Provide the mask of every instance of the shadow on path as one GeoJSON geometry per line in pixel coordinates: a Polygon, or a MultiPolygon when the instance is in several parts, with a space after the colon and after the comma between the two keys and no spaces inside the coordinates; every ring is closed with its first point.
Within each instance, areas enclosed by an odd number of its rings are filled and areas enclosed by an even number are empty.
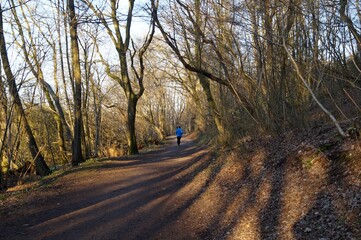
{"type": "Polygon", "coordinates": [[[11,217],[5,222],[1,221],[0,226],[7,229],[0,232],[0,237],[15,239],[142,239],[157,238],[157,231],[165,227],[171,222],[175,221],[205,190],[202,188],[189,196],[185,201],[172,203],[172,196],[179,191],[198,174],[208,167],[212,161],[212,157],[204,147],[196,146],[191,140],[184,138],[180,147],[172,139],[160,149],[138,155],[125,158],[102,159],[104,165],[93,169],[84,167],[94,173],[94,179],[81,180],[77,181],[77,171],[72,172],[74,182],[68,182],[67,191],[60,194],[51,196],[41,203],[35,200],[25,204],[30,211],[20,216],[11,217]],[[168,208],[173,203],[174,209],[168,208]]]}
{"type": "Polygon", "coordinates": [[[170,239],[240,239],[244,240],[267,239],[337,239],[359,239],[360,234],[351,229],[350,220],[344,218],[347,211],[359,217],[359,208],[345,204],[345,212],[338,209],[336,203],[348,200],[357,200],[360,192],[360,187],[346,184],[342,175],[345,171],[339,166],[324,167],[325,174],[318,174],[321,169],[304,168],[301,161],[286,150],[280,152],[282,145],[288,143],[286,138],[276,141],[271,145],[241,157],[235,152],[233,161],[228,161],[224,152],[219,159],[205,147],[197,145],[186,137],[178,147],[175,138],[171,138],[167,144],[158,149],[135,156],[107,159],[101,159],[98,165],[75,168],[70,174],[63,176],[48,189],[51,194],[43,201],[34,198],[21,207],[30,211],[13,213],[4,221],[0,221],[0,238],[9,239],[170,239]],[[334,191],[340,188],[347,189],[349,196],[345,197],[334,191]],[[321,188],[327,182],[327,188],[321,188]]]}

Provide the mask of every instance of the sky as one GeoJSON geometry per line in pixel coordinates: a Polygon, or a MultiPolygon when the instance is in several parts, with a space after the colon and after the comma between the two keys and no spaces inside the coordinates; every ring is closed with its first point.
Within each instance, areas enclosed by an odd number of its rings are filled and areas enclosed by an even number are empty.
{"type": "MultiPolygon", "coordinates": [[[[149,22],[136,16],[140,14],[138,14],[133,18],[131,30],[131,34],[133,38],[140,38],[144,37],[147,33],[149,28],[149,22]]],[[[127,14],[128,9],[129,5],[129,2],[125,0],[120,0],[119,2],[119,6],[123,14],[127,14]]],[[[149,4],[150,1],[141,0],[135,1],[135,6],[134,11],[135,13],[140,6],[144,6],[145,4],[149,4]]]]}
{"type": "MultiPolygon", "coordinates": [[[[21,52],[19,48],[14,43],[14,38],[12,35],[12,31],[10,26],[14,24],[10,19],[12,15],[10,11],[6,11],[5,16],[5,20],[7,36],[7,44],[9,48],[8,52],[12,66],[13,71],[16,75],[21,74],[20,70],[24,68],[23,58],[21,56],[21,52]]],[[[143,18],[140,17],[142,11],[139,11],[140,7],[145,5],[149,3],[149,1],[141,0],[135,0],[135,6],[134,11],[135,15],[132,22],[131,33],[132,38],[136,42],[142,42],[142,40],[148,32],[149,25],[149,21],[147,21],[143,18]]],[[[47,13],[49,16],[49,22],[51,25],[53,21],[52,16],[54,9],[52,8],[53,6],[51,2],[45,1],[33,1],[27,2],[31,13],[32,7],[36,12],[35,17],[41,15],[45,22],[41,24],[43,25],[47,20],[47,13]]],[[[47,48],[48,53],[47,61],[44,62],[44,66],[48,66],[43,69],[46,76],[46,80],[53,86],[51,79],[53,78],[52,73],[53,70],[52,65],[51,50],[47,48]]],[[[119,4],[120,13],[127,14],[128,8],[128,0],[120,0],[119,4]]],[[[103,56],[109,57],[115,54],[115,49],[112,44],[108,44],[105,48],[101,47],[108,53],[103,56]]],[[[8,9],[8,2],[0,0],[0,4],[8,9]]],[[[37,33],[36,26],[32,25],[31,28],[33,28],[33,33],[37,33]]],[[[46,29],[44,29],[45,34],[50,32],[46,29]]],[[[18,8],[18,14],[21,14],[20,8],[18,8]]],[[[56,35],[54,31],[54,38],[57,38],[57,33],[56,35]]],[[[42,37],[38,34],[35,34],[37,38],[37,36],[42,37]]],[[[115,58],[111,57],[110,61],[115,58]]],[[[31,73],[28,77],[32,77],[31,73]]],[[[19,80],[23,77],[19,76],[19,80]]],[[[17,40],[21,40],[18,37],[17,40]]],[[[143,16],[146,14],[142,14],[143,16]]],[[[26,25],[24,22],[24,26],[26,25]]]]}

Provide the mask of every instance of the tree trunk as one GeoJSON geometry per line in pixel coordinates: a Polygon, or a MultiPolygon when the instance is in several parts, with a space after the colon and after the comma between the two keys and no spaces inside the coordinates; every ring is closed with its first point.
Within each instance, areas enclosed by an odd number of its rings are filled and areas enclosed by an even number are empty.
{"type": "Polygon", "coordinates": [[[135,131],[136,110],[136,109],[138,98],[132,93],[130,93],[128,97],[128,102],[127,121],[127,131],[126,135],[128,144],[128,154],[130,155],[139,153],[137,143],[135,131]]]}
{"type": "MultiPolygon", "coordinates": [[[[220,114],[213,97],[212,94],[210,86],[210,80],[203,75],[198,73],[197,75],[207,99],[212,116],[214,119],[217,129],[220,138],[223,139],[225,136],[225,130],[223,125],[222,122],[220,114]]],[[[200,35],[199,30],[201,27],[202,22],[201,24],[200,8],[201,8],[200,4],[201,4],[200,0],[195,0],[195,14],[197,27],[196,25],[195,30],[195,64],[197,68],[202,69],[202,52],[201,33],[200,35]]]]}
{"type": "Polygon", "coordinates": [[[25,114],[17,88],[14,75],[11,70],[6,48],[5,38],[3,28],[3,17],[2,13],[3,13],[1,6],[0,7],[0,39],[1,57],[3,64],[3,66],[10,92],[14,100],[14,103],[19,114],[22,119],[23,125],[28,138],[28,146],[35,163],[37,173],[42,176],[46,176],[51,172],[44,159],[38,148],[37,144],[29,124],[26,118],[25,114]]]}
{"type": "MultiPolygon", "coordinates": [[[[105,65],[107,75],[118,82],[124,91],[127,98],[128,109],[126,123],[127,121],[127,131],[126,135],[129,149],[128,150],[128,154],[137,154],[138,150],[136,140],[135,128],[136,110],[136,106],[139,99],[142,95],[144,91],[143,79],[144,77],[144,68],[143,57],[151,42],[155,31],[154,21],[152,20],[148,34],[145,39],[144,43],[140,49],[133,49],[134,54],[130,54],[130,60],[127,54],[130,53],[129,47],[131,40],[130,30],[132,23],[134,4],[135,0],[129,0],[128,11],[126,16],[125,33],[123,36],[122,31],[122,27],[119,20],[118,11],[119,5],[117,0],[110,0],[110,7],[111,9],[110,16],[114,29],[112,30],[108,24],[108,20],[104,18],[104,14],[100,12],[92,3],[93,2],[86,0],[88,5],[99,18],[101,22],[106,29],[109,36],[117,52],[119,60],[120,70],[120,75],[112,73],[109,65],[101,56],[103,64],[105,65]],[[138,70],[134,65],[134,58],[137,52],[138,54],[139,66],[138,70]],[[130,67],[133,71],[133,75],[134,79],[131,79],[128,67],[128,62],[132,62],[130,67]],[[133,84],[138,86],[133,88],[133,84]],[[137,93],[134,89],[138,89],[137,93]]],[[[154,9],[152,3],[152,11],[156,10],[154,9]]]]}
{"type": "Polygon", "coordinates": [[[89,59],[88,52],[90,52],[90,47],[86,41],[86,39],[84,45],[82,45],[82,48],[84,56],[84,71],[85,85],[85,89],[83,103],[84,123],[83,121],[84,136],[83,141],[84,139],[85,157],[87,159],[91,157],[91,153],[92,151],[90,142],[91,138],[91,129],[89,123],[90,122],[89,117],[90,106],[89,101],[90,89],[90,85],[91,79],[93,76],[91,72],[93,59],[93,55],[91,55],[89,59]]]}
{"type": "MultiPolygon", "coordinates": [[[[0,133],[2,133],[2,135],[0,135],[1,142],[0,149],[0,189],[2,189],[6,187],[6,183],[4,182],[2,165],[3,157],[4,150],[6,146],[5,141],[6,143],[6,138],[8,125],[7,112],[8,112],[7,107],[7,98],[4,84],[1,78],[0,81],[0,133]],[[2,112],[4,113],[2,115],[1,111],[2,112]]],[[[2,75],[1,66],[1,60],[0,63],[0,75],[2,75]]]]}
{"type": "Polygon", "coordinates": [[[347,0],[340,0],[340,9],[339,11],[341,20],[346,23],[349,30],[354,37],[357,42],[358,52],[360,55],[361,51],[361,35],[356,28],[350,17],[347,15],[346,10],[346,9],[348,2],[347,0]]]}
{"type": "Polygon", "coordinates": [[[102,118],[102,100],[103,98],[101,90],[99,86],[101,82],[99,75],[101,75],[100,74],[96,69],[97,73],[97,80],[96,82],[94,78],[90,78],[91,90],[92,90],[94,119],[95,131],[93,150],[93,154],[94,158],[99,156],[98,151],[99,151],[100,139],[100,130],[102,118]]]}
{"type": "MultiPolygon", "coordinates": [[[[95,120],[95,132],[94,149],[94,157],[98,157],[99,156],[98,151],[99,151],[100,139],[100,135],[101,117],[101,106],[97,107],[98,106],[94,106],[95,120]]],[[[96,104],[95,102],[94,105],[96,104]]]]}
{"type": "Polygon", "coordinates": [[[70,36],[71,48],[71,52],[73,71],[72,70],[75,84],[74,101],[74,138],[72,146],[73,150],[72,159],[72,165],[75,166],[84,161],[82,151],[82,112],[81,81],[81,70],[80,65],[79,50],[77,30],[77,23],[78,25],[77,18],[75,12],[74,0],[68,0],[69,22],[70,36]]]}
{"type": "Polygon", "coordinates": [[[223,139],[227,136],[225,136],[226,132],[222,123],[222,120],[215,102],[211,92],[210,83],[209,79],[200,74],[198,74],[198,77],[200,81],[202,88],[206,95],[208,105],[212,116],[215,122],[219,137],[221,138],[219,139],[223,139]]]}
{"type": "MultiPolygon", "coordinates": [[[[23,6],[20,6],[24,19],[22,24],[19,18],[17,13],[14,1],[11,1],[13,9],[12,11],[14,16],[15,21],[18,27],[18,30],[21,40],[18,44],[22,48],[25,60],[30,68],[33,74],[41,86],[53,115],[55,121],[56,121],[58,133],[58,143],[61,157],[63,162],[66,163],[67,162],[66,155],[66,150],[64,136],[64,125],[69,139],[73,139],[71,133],[64,116],[63,110],[61,106],[59,98],[54,92],[51,86],[45,81],[41,63],[38,58],[38,50],[36,45],[34,42],[29,22],[24,12],[23,6]],[[23,29],[27,29],[27,33],[30,39],[31,48],[28,50],[26,47],[27,43],[23,29]]],[[[54,70],[53,69],[55,83],[57,83],[56,75],[57,73],[57,63],[55,42],[52,42],[46,38],[47,41],[52,48],[53,52],[53,56],[54,70]]],[[[40,26],[36,25],[44,36],[46,35],[42,31],[40,26]]]]}
{"type": "MultiPolygon", "coordinates": [[[[70,109],[71,103],[70,105],[70,100],[68,94],[66,81],[65,74],[65,66],[63,56],[64,56],[63,51],[62,43],[61,38],[62,40],[61,28],[62,30],[61,22],[62,18],[61,17],[61,13],[62,15],[61,9],[64,9],[64,1],[62,1],[63,5],[60,4],[60,0],[58,0],[57,5],[57,15],[56,28],[58,41],[57,46],[58,44],[59,54],[61,77],[63,85],[65,98],[66,102],[66,106],[70,107],[69,108],[68,111],[71,112],[70,109]]],[[[67,45],[68,47],[67,41],[68,43],[67,36],[66,38],[65,36],[66,47],[66,54],[67,62],[69,65],[68,49],[67,45]]],[[[66,16],[65,18],[64,16],[64,29],[65,35],[66,36],[67,32],[66,16]]],[[[70,138],[72,142],[73,141],[73,137],[71,133],[69,136],[68,129],[70,129],[71,128],[68,125],[67,129],[67,133],[69,140],[70,138]]],[[[70,78],[70,79],[73,78],[69,70],[70,78]]]]}

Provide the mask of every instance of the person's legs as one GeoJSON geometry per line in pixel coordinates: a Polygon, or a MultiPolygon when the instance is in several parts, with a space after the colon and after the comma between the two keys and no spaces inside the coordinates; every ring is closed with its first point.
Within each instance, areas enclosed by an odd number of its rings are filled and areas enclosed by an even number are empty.
{"type": "Polygon", "coordinates": [[[178,147],[180,145],[180,141],[181,137],[177,137],[177,141],[178,147]]]}

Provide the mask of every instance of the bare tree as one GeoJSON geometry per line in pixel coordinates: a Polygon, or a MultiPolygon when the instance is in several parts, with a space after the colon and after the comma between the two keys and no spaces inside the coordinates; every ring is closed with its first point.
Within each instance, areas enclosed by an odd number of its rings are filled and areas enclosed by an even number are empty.
{"type": "Polygon", "coordinates": [[[348,16],[346,12],[346,8],[348,3],[348,0],[340,0],[340,9],[339,11],[341,19],[346,23],[349,30],[354,37],[357,43],[358,49],[359,49],[359,53],[361,53],[361,35],[356,28],[350,17],[348,16]]]}
{"type": "MultiPolygon", "coordinates": [[[[6,185],[5,181],[4,183],[3,172],[2,163],[4,159],[4,152],[7,147],[6,144],[7,135],[9,123],[8,118],[8,109],[7,104],[8,106],[8,101],[6,92],[5,85],[2,78],[0,78],[0,189],[2,189],[7,186],[6,185]]],[[[1,68],[2,68],[0,65],[0,76],[2,76],[2,73],[1,68]]]]}
{"type": "Polygon", "coordinates": [[[81,72],[79,52],[78,35],[77,28],[78,30],[78,18],[76,15],[75,9],[74,0],[69,0],[68,3],[69,25],[70,36],[71,50],[72,66],[73,66],[72,72],[74,79],[75,86],[74,97],[74,129],[73,133],[74,135],[74,139],[72,145],[73,150],[72,153],[72,165],[75,166],[84,161],[82,151],[82,105],[81,72]]]}
{"type": "Polygon", "coordinates": [[[23,107],[21,101],[16,84],[15,77],[12,72],[10,65],[9,59],[8,58],[5,37],[3,23],[3,11],[0,5],[0,44],[2,64],[6,77],[9,88],[10,93],[13,97],[16,109],[22,120],[23,126],[26,130],[28,146],[35,163],[36,169],[39,175],[43,176],[47,175],[51,172],[44,159],[38,147],[35,139],[29,124],[25,115],[25,112],[23,107]]]}
{"type": "MultiPolygon", "coordinates": [[[[30,23],[26,16],[24,8],[26,5],[19,5],[23,18],[22,22],[19,17],[13,0],[11,0],[12,10],[17,27],[18,33],[20,37],[20,42],[17,43],[23,51],[24,58],[31,71],[41,86],[53,115],[55,122],[56,120],[58,132],[57,131],[60,155],[64,162],[67,162],[65,141],[64,136],[64,130],[65,128],[66,135],[69,140],[72,140],[72,135],[68,124],[65,118],[64,112],[60,102],[59,96],[55,92],[49,83],[45,79],[42,65],[42,61],[45,57],[40,54],[41,50],[39,45],[35,43],[32,32],[30,28],[30,23]],[[29,39],[26,39],[25,35],[26,33],[29,39]]],[[[56,43],[52,38],[52,33],[45,34],[36,19],[31,18],[32,24],[38,27],[41,34],[53,51],[54,75],[55,84],[57,84],[57,74],[56,43]]],[[[47,29],[51,29],[49,25],[47,29]]]]}
{"type": "Polygon", "coordinates": [[[91,8],[105,28],[116,50],[118,57],[120,72],[119,74],[113,71],[109,63],[108,64],[102,56],[102,61],[106,68],[106,71],[109,77],[118,82],[124,91],[127,99],[127,119],[126,117],[127,130],[126,134],[129,154],[138,154],[138,149],[135,130],[136,113],[137,103],[144,91],[144,86],[143,82],[144,74],[144,55],[152,41],[155,30],[153,21],[151,21],[149,31],[142,46],[137,50],[133,41],[132,43],[130,30],[132,25],[133,13],[135,0],[128,0],[128,11],[126,15],[125,28],[125,33],[122,35],[121,28],[121,21],[118,15],[118,9],[119,5],[116,0],[111,0],[109,17],[112,25],[107,20],[105,14],[94,6],[91,1],[85,1],[88,5],[91,8]],[[136,60],[138,61],[139,67],[135,67],[136,60]],[[133,87],[136,83],[137,87],[133,87]]]}

